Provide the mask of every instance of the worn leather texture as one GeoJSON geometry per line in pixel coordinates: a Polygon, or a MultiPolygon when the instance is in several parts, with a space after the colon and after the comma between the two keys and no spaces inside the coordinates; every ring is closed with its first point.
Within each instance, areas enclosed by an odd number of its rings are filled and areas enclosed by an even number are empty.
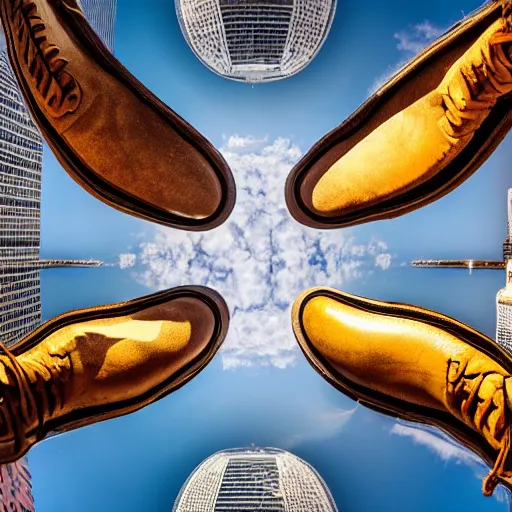
{"type": "Polygon", "coordinates": [[[91,28],[76,4],[62,0],[7,0],[1,3],[0,13],[6,37],[9,58],[30,113],[52,150],[69,175],[86,190],[104,202],[122,211],[158,223],[186,230],[207,230],[220,225],[229,215],[235,204],[235,185],[230,169],[221,155],[207,140],[135,79],[111,54],[91,28]]]}
{"type": "Polygon", "coordinates": [[[286,197],[288,208],[296,220],[306,225],[323,229],[344,227],[402,215],[437,200],[458,186],[480,167],[508,133],[512,124],[512,32],[510,23],[512,6],[511,0],[502,0],[487,4],[453,28],[417,56],[352,115],[315,145],[292,170],[286,183],[286,197]]]}
{"type": "Polygon", "coordinates": [[[512,381],[512,361],[507,353],[489,338],[452,318],[414,306],[384,302],[358,297],[327,288],[315,288],[306,291],[295,301],[292,311],[293,330],[301,348],[311,365],[329,382],[343,393],[373,409],[394,417],[439,427],[482,457],[492,469],[483,486],[484,495],[491,495],[498,482],[512,489],[512,483],[509,452],[511,427],[510,420],[512,381]]]}
{"type": "Polygon", "coordinates": [[[229,314],[226,304],[219,294],[205,287],[194,286],[175,288],[123,303],[69,312],[45,323],[9,350],[0,345],[0,380],[2,387],[2,400],[0,404],[0,463],[12,462],[20,458],[35,444],[51,433],[59,433],[133,412],[156,401],[179,388],[200,372],[216,354],[226,335],[229,321],[229,314]]]}

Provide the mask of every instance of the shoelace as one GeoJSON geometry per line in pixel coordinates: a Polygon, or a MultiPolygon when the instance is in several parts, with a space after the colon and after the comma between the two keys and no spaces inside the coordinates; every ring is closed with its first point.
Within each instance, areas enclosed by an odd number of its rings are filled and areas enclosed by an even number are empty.
{"type": "Polygon", "coordinates": [[[464,422],[482,434],[482,427],[490,413],[498,408],[502,408],[494,426],[494,444],[499,446],[499,452],[493,467],[483,481],[483,492],[487,497],[492,494],[502,478],[512,477],[512,470],[507,470],[506,466],[510,466],[508,459],[511,441],[511,427],[508,423],[509,417],[507,390],[505,383],[507,376],[491,372],[484,372],[476,374],[467,374],[468,361],[462,364],[457,361],[450,361],[448,366],[447,385],[447,397],[450,404],[461,413],[464,422]],[[496,374],[501,382],[501,386],[497,387],[497,391],[501,391],[503,394],[501,407],[495,405],[491,398],[478,410],[479,392],[486,379],[496,374]],[[475,417],[479,412],[479,420],[475,417]]]}
{"type": "Polygon", "coordinates": [[[495,462],[494,466],[485,478],[484,477],[482,490],[484,495],[491,496],[497,486],[500,482],[500,478],[510,478],[512,475],[512,471],[507,471],[505,468],[510,451],[510,440],[511,436],[510,427],[508,427],[503,438],[502,446],[495,462]]]}
{"type": "Polygon", "coordinates": [[[23,448],[28,427],[36,422],[39,427],[41,426],[41,419],[38,410],[36,401],[29,384],[29,380],[26,373],[15,357],[4,345],[0,343],[0,354],[6,357],[8,364],[3,363],[5,372],[8,379],[11,375],[14,380],[14,384],[1,383],[0,414],[5,422],[5,428],[4,435],[14,437],[15,445],[14,450],[17,451],[23,448]]]}
{"type": "Polygon", "coordinates": [[[461,63],[461,68],[458,77],[447,85],[443,97],[445,115],[439,122],[439,126],[443,134],[451,144],[457,143],[460,138],[473,134],[480,126],[501,95],[512,91],[512,0],[503,0],[502,16],[504,21],[504,31],[494,34],[486,48],[470,49],[465,55],[461,63]],[[505,50],[507,44],[511,46],[505,50]]]}
{"type": "Polygon", "coordinates": [[[30,357],[24,358],[22,363],[0,342],[0,355],[5,357],[3,364],[8,381],[13,377],[13,383],[5,382],[0,382],[0,421],[4,422],[5,427],[2,431],[3,437],[14,437],[15,442],[14,451],[22,450],[26,440],[27,433],[31,430],[37,439],[44,437],[43,428],[45,418],[51,417],[55,411],[63,407],[65,383],[72,370],[69,355],[52,354],[45,351],[35,351],[30,357]]]}

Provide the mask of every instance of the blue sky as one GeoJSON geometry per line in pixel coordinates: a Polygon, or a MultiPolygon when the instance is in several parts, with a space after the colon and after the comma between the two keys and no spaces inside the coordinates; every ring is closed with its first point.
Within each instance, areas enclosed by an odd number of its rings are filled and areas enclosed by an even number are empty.
{"type": "Polygon", "coordinates": [[[43,271],[42,288],[44,319],[71,309],[124,300],[180,284],[206,284],[220,291],[226,297],[234,318],[223,352],[191,383],[164,400],[130,416],[99,424],[45,441],[29,452],[38,511],[169,511],[179,489],[191,470],[214,451],[253,443],[288,449],[312,464],[325,479],[342,511],[466,510],[508,510],[502,495],[488,500],[480,495],[481,476],[485,470],[471,454],[437,435],[395,422],[356,405],[329,386],[307,365],[297,349],[289,323],[289,304],[300,291],[313,285],[327,285],[370,297],[416,304],[451,315],[492,336],[495,329],[495,292],[504,285],[504,273],[410,269],[400,265],[415,258],[499,258],[506,227],[506,189],[512,185],[509,167],[512,150],[509,136],[473,177],[449,195],[423,209],[394,220],[377,222],[347,230],[323,232],[300,227],[286,212],[283,194],[284,181],[292,164],[322,136],[345,119],[404,60],[412,57],[427,41],[482,3],[470,0],[418,2],[395,0],[340,1],[329,38],[313,63],[297,76],[277,82],[252,86],[223,79],[204,68],[182,39],[172,0],[118,0],[116,55],[133,74],[223,151],[234,172],[240,200],[227,224],[205,234],[191,234],[155,226],[111,209],[83,191],[65,173],[45,147],[43,179],[42,257],[97,258],[122,263],[124,268],[43,271]]]}

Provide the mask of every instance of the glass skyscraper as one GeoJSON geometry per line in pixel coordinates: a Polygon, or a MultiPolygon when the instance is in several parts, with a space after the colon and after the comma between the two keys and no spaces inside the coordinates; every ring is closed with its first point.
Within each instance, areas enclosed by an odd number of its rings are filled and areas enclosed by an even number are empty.
{"type": "Polygon", "coordinates": [[[184,484],[174,505],[173,512],[258,512],[263,510],[269,512],[337,512],[336,506],[328,488],[318,473],[308,464],[299,458],[285,451],[272,448],[252,448],[246,448],[221,451],[211,456],[198,466],[184,484]]]}
{"type": "Polygon", "coordinates": [[[512,352],[512,189],[508,189],[507,200],[508,221],[507,224],[507,236],[503,244],[503,256],[506,274],[505,279],[506,287],[498,291],[496,298],[496,311],[497,315],[496,330],[496,342],[511,354],[512,352]]]}
{"type": "Polygon", "coordinates": [[[40,212],[41,188],[42,138],[32,121],[25,107],[17,85],[9,66],[6,53],[0,51],[0,341],[8,347],[39,325],[41,321],[40,286],[39,271],[28,264],[39,259],[40,245],[40,212]]]}
{"type": "Polygon", "coordinates": [[[87,19],[92,27],[111,51],[114,52],[115,30],[116,10],[117,0],[80,0],[81,5],[87,19]]]}
{"type": "Polygon", "coordinates": [[[189,45],[198,58],[211,70],[227,78],[251,82],[259,82],[279,79],[295,74],[307,66],[319,51],[329,32],[336,7],[336,0],[175,0],[177,12],[182,31],[189,45]]]}

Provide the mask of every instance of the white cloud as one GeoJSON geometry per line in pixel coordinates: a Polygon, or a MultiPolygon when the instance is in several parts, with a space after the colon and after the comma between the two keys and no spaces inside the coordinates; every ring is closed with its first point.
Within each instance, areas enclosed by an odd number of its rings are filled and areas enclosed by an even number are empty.
{"type": "Polygon", "coordinates": [[[375,266],[381,268],[382,270],[386,270],[390,268],[392,260],[392,258],[391,254],[387,253],[381,253],[383,254],[378,254],[375,258],[375,266]]]}
{"type": "Polygon", "coordinates": [[[428,45],[444,33],[445,29],[436,26],[428,20],[427,20],[409,27],[394,34],[394,38],[398,40],[397,49],[401,52],[405,54],[395,65],[389,67],[387,71],[376,79],[370,88],[368,93],[373,94],[392,78],[396,74],[417,54],[421,52],[428,45]]]}
{"type": "Polygon", "coordinates": [[[391,433],[396,435],[409,437],[413,440],[414,444],[425,446],[440,457],[444,461],[452,461],[458,464],[462,463],[469,464],[476,464],[484,467],[483,461],[476,455],[472,452],[463,448],[454,441],[449,438],[443,438],[433,433],[422,428],[413,427],[397,423],[391,428],[391,433]]]}
{"type": "Polygon", "coordinates": [[[445,30],[433,25],[430,21],[426,20],[422,22],[394,34],[394,38],[398,40],[397,46],[398,50],[414,54],[421,52],[427,45],[443,34],[445,30]]]}
{"type": "MultiPolygon", "coordinates": [[[[457,464],[464,464],[473,468],[476,477],[481,481],[487,475],[489,468],[480,457],[468,449],[459,444],[449,436],[440,430],[425,426],[419,427],[404,422],[405,423],[395,423],[391,430],[392,434],[408,437],[412,439],[414,444],[424,446],[437,455],[445,462],[451,462],[457,464]]],[[[492,496],[500,502],[511,503],[511,498],[509,492],[500,485],[492,496]]]]}
{"type": "Polygon", "coordinates": [[[126,253],[124,254],[120,254],[119,257],[119,265],[121,269],[124,269],[132,267],[136,264],[136,258],[137,260],[136,254],[130,253],[126,253]]]}
{"type": "MultiPolygon", "coordinates": [[[[391,257],[383,241],[373,240],[367,243],[357,243],[349,230],[320,231],[303,227],[291,218],[284,203],[284,183],[291,168],[301,155],[300,149],[285,138],[279,138],[270,143],[250,137],[230,137],[221,150],[234,172],[238,194],[235,210],[225,224],[211,232],[193,233],[157,227],[153,239],[141,243],[137,252],[136,278],[151,289],[163,289],[186,284],[198,284],[212,287],[221,293],[229,305],[232,317],[229,332],[222,350],[223,365],[225,369],[258,365],[272,365],[279,368],[285,368],[294,364],[298,347],[291,329],[289,305],[303,290],[320,284],[342,289],[346,283],[378,268],[385,270],[391,265],[391,257]]],[[[135,262],[135,255],[123,255],[125,263],[135,262]]]]}
{"type": "Polygon", "coordinates": [[[239,152],[244,151],[250,151],[259,148],[262,144],[267,142],[267,138],[261,139],[251,136],[244,137],[237,135],[233,135],[229,137],[223,136],[223,138],[226,142],[224,148],[228,151],[235,151],[239,152]]]}

